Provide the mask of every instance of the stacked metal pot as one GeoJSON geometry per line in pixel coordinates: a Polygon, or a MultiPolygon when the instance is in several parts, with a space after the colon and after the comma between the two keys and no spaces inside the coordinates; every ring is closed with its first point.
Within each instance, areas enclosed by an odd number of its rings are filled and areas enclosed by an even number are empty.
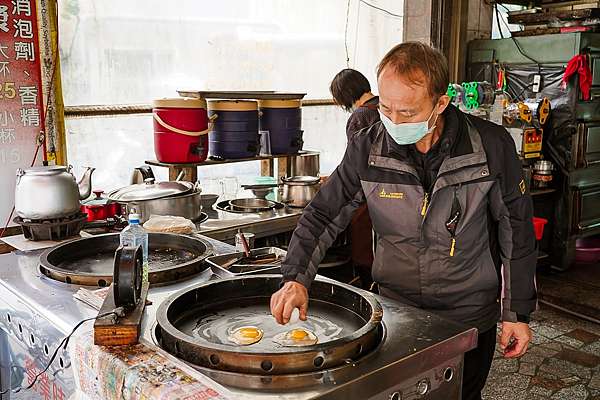
{"type": "Polygon", "coordinates": [[[201,190],[197,183],[181,181],[157,182],[152,178],[147,178],[144,183],[131,185],[111,192],[107,195],[109,199],[120,204],[122,209],[125,214],[129,213],[131,209],[135,208],[136,212],[140,215],[140,222],[142,223],[148,220],[151,215],[163,215],[180,216],[194,221],[199,219],[202,214],[201,190]]]}

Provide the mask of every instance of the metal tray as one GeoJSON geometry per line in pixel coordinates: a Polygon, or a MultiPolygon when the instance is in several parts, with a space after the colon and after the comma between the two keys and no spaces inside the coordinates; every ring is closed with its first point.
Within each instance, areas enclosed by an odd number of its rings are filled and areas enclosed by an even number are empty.
{"type": "MultiPolygon", "coordinates": [[[[206,261],[215,275],[225,278],[235,276],[257,274],[267,274],[280,273],[280,266],[273,266],[249,265],[246,267],[241,267],[233,266],[226,269],[226,268],[221,267],[230,261],[237,258],[244,256],[244,252],[238,252],[234,253],[231,253],[208,257],[206,261]]],[[[287,253],[286,251],[276,247],[267,247],[252,249],[250,254],[256,256],[270,254],[275,254],[283,258],[287,253]]]]}

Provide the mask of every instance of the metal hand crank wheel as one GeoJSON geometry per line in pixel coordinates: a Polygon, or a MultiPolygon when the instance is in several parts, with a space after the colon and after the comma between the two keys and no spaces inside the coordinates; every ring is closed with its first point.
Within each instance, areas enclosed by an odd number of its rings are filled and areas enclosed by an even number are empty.
{"type": "Polygon", "coordinates": [[[115,251],[113,286],[115,305],[117,306],[130,307],[134,306],[138,303],[141,296],[143,261],[143,254],[141,246],[135,247],[120,247],[115,251]]]}

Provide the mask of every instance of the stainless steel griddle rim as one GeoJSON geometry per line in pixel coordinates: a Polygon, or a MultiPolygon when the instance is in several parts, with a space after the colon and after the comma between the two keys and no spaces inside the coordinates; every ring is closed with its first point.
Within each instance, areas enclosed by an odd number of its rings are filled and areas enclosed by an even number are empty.
{"type": "MultiPolygon", "coordinates": [[[[350,374],[359,366],[371,362],[383,345],[387,335],[387,327],[383,321],[380,326],[381,330],[381,339],[377,345],[372,350],[355,360],[322,370],[273,375],[255,374],[248,372],[239,372],[215,369],[194,364],[182,358],[177,358],[180,361],[222,384],[236,388],[256,390],[267,388],[265,381],[274,378],[279,381],[286,382],[283,387],[279,386],[269,389],[281,389],[284,387],[288,390],[292,389],[309,390],[317,386],[325,389],[324,393],[328,393],[336,390],[336,386],[338,387],[361,379],[360,374],[350,374]],[[325,377],[335,375],[335,387],[323,386],[325,377]],[[232,381],[237,377],[242,377],[244,382],[243,386],[233,384],[232,381]],[[349,372],[348,378],[337,374],[349,372]]],[[[156,346],[161,347],[156,334],[158,323],[154,323],[152,327],[151,339],[156,346]]],[[[385,369],[386,366],[374,370],[385,369]]]]}
{"type": "Polygon", "coordinates": [[[267,213],[271,212],[271,213],[275,214],[277,209],[278,210],[286,207],[286,204],[284,203],[271,200],[267,200],[273,204],[273,206],[262,211],[256,211],[252,212],[244,211],[238,211],[233,209],[230,205],[229,200],[225,200],[215,203],[215,209],[221,211],[230,213],[245,214],[254,214],[267,213]]]}
{"type": "MultiPolygon", "coordinates": [[[[106,234],[95,235],[91,238],[84,238],[73,240],[45,250],[40,257],[40,267],[44,268],[49,272],[50,276],[66,277],[76,275],[89,277],[93,277],[99,279],[107,279],[112,280],[112,275],[103,275],[84,272],[80,272],[74,273],[74,271],[64,269],[53,265],[49,262],[48,257],[52,252],[64,246],[70,245],[87,240],[112,236],[118,236],[118,233],[110,233],[106,234]]],[[[202,254],[187,262],[178,265],[176,269],[184,269],[194,264],[202,262],[207,257],[213,254],[214,252],[213,246],[209,243],[201,238],[191,235],[183,235],[167,233],[150,233],[153,235],[169,236],[174,238],[179,237],[185,237],[187,241],[196,242],[200,242],[205,246],[205,250],[202,254]]],[[[166,267],[164,268],[156,269],[150,272],[150,275],[171,270],[173,267],[166,267]]],[[[45,276],[47,274],[42,271],[45,276]]]]}
{"type": "Polygon", "coordinates": [[[325,351],[333,347],[357,340],[371,331],[378,328],[381,324],[383,316],[383,308],[377,299],[370,293],[345,284],[337,283],[319,278],[315,281],[339,286],[356,291],[367,301],[372,310],[370,319],[360,328],[351,334],[328,342],[300,348],[286,348],[286,352],[277,352],[271,353],[247,351],[233,351],[231,346],[210,342],[203,339],[193,337],[182,332],[175,327],[167,317],[169,308],[178,298],[186,293],[208,285],[217,284],[226,280],[244,280],[257,278],[272,279],[281,279],[281,275],[264,275],[242,276],[220,279],[194,285],[180,291],[172,295],[159,306],[156,314],[157,321],[162,331],[167,334],[176,339],[201,346],[209,346],[213,349],[234,355],[260,354],[269,357],[277,357],[286,354],[300,354],[325,351]]]}

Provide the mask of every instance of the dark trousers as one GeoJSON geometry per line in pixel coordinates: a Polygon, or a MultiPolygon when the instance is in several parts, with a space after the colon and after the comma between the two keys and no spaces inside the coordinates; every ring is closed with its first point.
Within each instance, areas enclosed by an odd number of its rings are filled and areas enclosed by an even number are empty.
{"type": "Polygon", "coordinates": [[[466,353],[464,359],[462,394],[462,400],[482,400],[481,392],[485,385],[494,355],[496,340],[496,326],[478,335],[478,347],[466,353]]]}

